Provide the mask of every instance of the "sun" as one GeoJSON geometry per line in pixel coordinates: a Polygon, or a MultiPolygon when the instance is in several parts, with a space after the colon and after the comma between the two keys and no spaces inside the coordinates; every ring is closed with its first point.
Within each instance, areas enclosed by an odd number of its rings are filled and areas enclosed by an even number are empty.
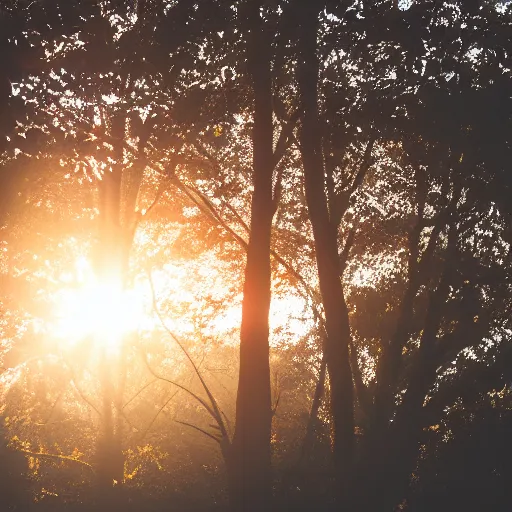
{"type": "Polygon", "coordinates": [[[64,345],[73,346],[86,338],[93,339],[98,346],[103,347],[108,352],[116,352],[127,335],[138,330],[147,322],[148,318],[146,311],[144,294],[138,288],[128,289],[124,288],[118,280],[106,278],[102,280],[97,279],[88,261],[82,258],[77,262],[77,278],[72,286],[63,286],[56,295],[54,333],[64,345]]]}

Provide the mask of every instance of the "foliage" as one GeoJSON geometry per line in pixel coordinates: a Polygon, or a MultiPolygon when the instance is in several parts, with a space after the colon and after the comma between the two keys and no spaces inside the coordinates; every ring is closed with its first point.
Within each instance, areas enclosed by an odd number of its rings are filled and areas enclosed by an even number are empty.
{"type": "MultiPolygon", "coordinates": [[[[3,60],[0,87],[0,230],[0,312],[2,409],[14,470],[0,480],[5,484],[19,477],[25,450],[30,478],[12,486],[31,488],[41,507],[59,503],[89,503],[96,499],[96,477],[109,427],[118,438],[124,479],[115,485],[133,509],[148,501],[156,508],[173,500],[188,509],[225,505],[226,468],[214,440],[220,430],[197,398],[215,397],[232,441],[239,363],[238,349],[246,256],[256,219],[251,223],[257,104],[245,53],[253,33],[248,1],[40,1],[0,2],[0,51],[3,60]],[[75,294],[106,274],[107,260],[122,273],[123,287],[137,295],[140,317],[105,364],[115,392],[110,397],[97,332],[64,333],[60,327],[75,294]],[[109,188],[118,174],[118,198],[109,188]],[[108,426],[105,402],[116,426],[108,426]]],[[[479,511],[503,491],[507,477],[510,367],[511,230],[510,189],[510,2],[408,2],[323,2],[317,12],[314,55],[320,66],[315,77],[319,172],[336,250],[336,276],[346,301],[354,397],[354,489],[380,496],[364,466],[368,460],[391,481],[402,464],[408,481],[389,500],[415,511],[457,506],[479,511]],[[461,476],[466,493],[453,475],[461,476]]],[[[327,506],[336,493],[330,446],[336,423],[332,415],[333,385],[326,381],[322,404],[313,405],[324,386],[327,311],[315,259],[318,253],[305,186],[304,116],[302,100],[305,1],[262,2],[259,17],[270,47],[274,171],[271,186],[276,209],[272,222],[271,388],[274,411],[271,442],[277,502],[284,508],[327,506]],[[314,433],[312,447],[305,449],[308,431],[314,433]]],[[[509,502],[497,501],[493,509],[504,510],[509,502]]],[[[130,325],[127,308],[120,323],[130,325]]]]}

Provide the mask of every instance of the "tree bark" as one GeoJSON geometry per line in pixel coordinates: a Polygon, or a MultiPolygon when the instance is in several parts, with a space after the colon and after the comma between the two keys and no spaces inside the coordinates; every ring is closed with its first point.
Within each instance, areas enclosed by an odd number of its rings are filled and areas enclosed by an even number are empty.
{"type": "Polygon", "coordinates": [[[271,424],[271,397],[269,355],[269,313],[271,294],[271,279],[270,248],[272,221],[274,212],[272,198],[273,152],[272,97],[270,62],[270,38],[265,29],[259,10],[259,2],[252,2],[247,10],[252,29],[248,39],[247,60],[254,96],[253,159],[253,187],[250,232],[248,246],[243,297],[240,351],[240,365],[233,446],[234,453],[232,474],[233,510],[254,511],[269,510],[271,499],[271,457],[270,446],[271,424]]]}
{"type": "Polygon", "coordinates": [[[324,183],[325,175],[318,112],[318,94],[317,85],[319,73],[319,64],[317,54],[317,32],[321,5],[309,1],[302,7],[301,18],[301,33],[299,45],[299,83],[301,102],[303,112],[302,127],[300,134],[300,146],[304,170],[306,199],[313,230],[320,289],[324,308],[327,334],[324,349],[328,369],[331,395],[331,411],[333,423],[333,457],[341,499],[346,493],[354,459],[354,419],[353,386],[349,355],[349,347],[351,338],[347,307],[340,277],[337,232],[337,226],[331,221],[324,183]]]}

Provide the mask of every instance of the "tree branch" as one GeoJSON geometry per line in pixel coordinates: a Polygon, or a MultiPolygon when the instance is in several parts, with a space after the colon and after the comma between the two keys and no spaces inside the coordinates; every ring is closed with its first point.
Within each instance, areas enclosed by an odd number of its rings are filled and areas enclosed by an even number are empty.
{"type": "Polygon", "coordinates": [[[71,374],[71,382],[76,391],[82,400],[93,410],[97,413],[99,417],[102,417],[102,415],[98,408],[93,404],[91,400],[87,398],[85,394],[77,384],[75,374],[70,364],[65,361],[65,362],[68,367],[71,374]]]}
{"type": "Polygon", "coordinates": [[[78,459],[73,458],[73,457],[55,454],[31,452],[31,451],[23,449],[16,449],[20,452],[33,457],[51,459],[76,463],[86,467],[93,471],[95,471],[92,465],[78,459]]]}
{"type": "Polygon", "coordinates": [[[123,410],[125,408],[135,399],[147,388],[154,383],[157,382],[157,379],[153,379],[153,380],[146,384],[129,399],[122,407],[123,410]]]}
{"type": "Polygon", "coordinates": [[[209,407],[209,411],[218,424],[222,434],[222,436],[228,438],[228,433],[224,423],[220,409],[214,397],[201,374],[199,369],[186,349],[179,339],[167,326],[159,310],[156,300],[156,296],[153,282],[150,272],[148,276],[152,293],[153,307],[162,326],[174,340],[185,355],[192,366],[196,375],[199,379],[203,388],[207,395],[211,405],[211,410],[209,407]]]}
{"type": "Polygon", "coordinates": [[[311,448],[314,432],[319,410],[321,405],[321,400],[324,393],[326,374],[326,368],[327,366],[325,352],[324,352],[322,357],[319,375],[316,385],[307,425],[305,434],[302,443],[301,451],[299,456],[298,465],[306,461],[311,448]]]}
{"type": "Polygon", "coordinates": [[[206,402],[206,401],[186,387],[170,379],[164,377],[157,374],[150,365],[146,357],[143,357],[145,363],[149,372],[157,379],[166,382],[175,386],[184,391],[201,404],[210,415],[216,420],[216,416],[215,416],[214,412],[206,402]]]}
{"type": "Polygon", "coordinates": [[[373,134],[367,145],[358,171],[350,187],[341,191],[334,197],[334,203],[332,206],[330,213],[330,219],[334,226],[338,227],[349,206],[352,196],[362,184],[367,173],[371,166],[372,162],[371,156],[376,138],[373,134]]]}
{"type": "Polygon", "coordinates": [[[289,146],[289,142],[293,135],[293,131],[300,117],[301,112],[297,108],[291,115],[288,121],[284,125],[281,130],[274,152],[274,166],[275,168],[284,155],[285,151],[289,146]]]}
{"type": "Polygon", "coordinates": [[[351,338],[349,345],[350,357],[350,364],[354,382],[354,385],[359,404],[365,416],[369,415],[371,400],[367,386],[364,384],[361,371],[358,360],[357,351],[351,338]]]}
{"type": "Polygon", "coordinates": [[[425,423],[435,422],[446,407],[452,405],[457,399],[502,388],[504,385],[509,384],[512,379],[512,349],[509,345],[503,351],[500,357],[491,364],[473,362],[469,368],[459,373],[457,379],[448,379],[440,384],[438,390],[423,408],[423,412],[425,423]]]}
{"type": "Polygon", "coordinates": [[[142,433],[141,432],[140,440],[143,440],[155,422],[158,417],[172,399],[178,394],[179,390],[176,391],[176,392],[169,397],[159,409],[142,433]]]}
{"type": "Polygon", "coordinates": [[[221,440],[220,438],[216,436],[197,426],[190,423],[178,420],[174,420],[178,423],[189,427],[194,429],[198,431],[217,442],[217,443],[221,444],[221,440]]]}
{"type": "Polygon", "coordinates": [[[353,226],[350,230],[345,243],[342,251],[339,257],[340,277],[343,277],[344,272],[346,268],[349,255],[351,249],[353,245],[355,238],[355,229],[353,226]]]}

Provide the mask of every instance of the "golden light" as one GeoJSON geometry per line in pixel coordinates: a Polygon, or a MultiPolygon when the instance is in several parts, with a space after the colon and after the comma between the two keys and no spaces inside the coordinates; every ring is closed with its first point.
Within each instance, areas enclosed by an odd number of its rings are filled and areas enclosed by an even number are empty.
{"type": "MultiPolygon", "coordinates": [[[[165,265],[162,269],[153,271],[152,275],[158,307],[165,319],[165,328],[160,323],[160,318],[155,314],[151,286],[146,275],[127,290],[115,278],[99,280],[88,260],[83,257],[78,259],[72,272],[63,273],[59,279],[61,286],[53,297],[54,310],[50,330],[62,348],[73,348],[83,341],[93,342],[95,348],[104,350],[110,354],[117,354],[123,342],[130,333],[168,329],[180,336],[198,336],[196,318],[209,319],[201,328],[201,334],[222,338],[225,343],[235,343],[238,338],[236,332],[240,326],[242,311],[242,295],[238,296],[232,303],[217,311],[194,293],[194,284],[199,274],[204,273],[209,281],[214,283],[215,298],[220,297],[226,292],[221,273],[207,266],[190,269],[187,263],[165,265]],[[235,334],[229,342],[226,337],[226,333],[235,334]]],[[[305,306],[304,299],[294,292],[286,295],[273,295],[270,311],[270,326],[273,333],[271,344],[280,344],[284,337],[291,343],[299,339],[311,328],[312,320],[304,311],[305,306]]]]}
{"type": "Polygon", "coordinates": [[[55,312],[56,320],[53,330],[55,335],[66,344],[72,346],[85,339],[89,338],[109,352],[116,352],[127,334],[141,328],[148,320],[144,305],[144,293],[139,289],[124,290],[122,284],[113,279],[101,281],[96,278],[92,269],[86,259],[80,259],[77,263],[77,282],[72,286],[63,287],[57,294],[55,302],[56,308],[55,312]]]}

